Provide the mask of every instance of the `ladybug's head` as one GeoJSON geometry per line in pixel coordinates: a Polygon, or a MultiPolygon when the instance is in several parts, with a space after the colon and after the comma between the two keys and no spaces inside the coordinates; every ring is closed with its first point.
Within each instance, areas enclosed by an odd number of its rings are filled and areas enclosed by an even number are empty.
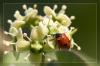
{"type": "Polygon", "coordinates": [[[54,35],[56,38],[61,37],[62,34],[61,33],[57,33],[54,35]]]}

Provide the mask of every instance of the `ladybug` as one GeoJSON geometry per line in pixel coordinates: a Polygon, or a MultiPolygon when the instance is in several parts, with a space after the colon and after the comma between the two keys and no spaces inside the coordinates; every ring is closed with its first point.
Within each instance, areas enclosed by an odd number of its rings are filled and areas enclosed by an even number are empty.
{"type": "Polygon", "coordinates": [[[56,41],[57,46],[58,44],[59,50],[60,48],[63,49],[67,49],[65,48],[70,49],[71,45],[71,40],[67,37],[65,33],[56,33],[55,35],[56,41]]]}

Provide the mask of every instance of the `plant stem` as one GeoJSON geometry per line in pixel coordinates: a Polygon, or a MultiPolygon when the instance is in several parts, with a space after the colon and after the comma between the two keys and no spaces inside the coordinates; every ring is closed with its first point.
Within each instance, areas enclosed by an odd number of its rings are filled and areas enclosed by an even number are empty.
{"type": "Polygon", "coordinates": [[[42,54],[42,58],[40,66],[44,66],[45,58],[45,53],[43,52],[42,54]]]}

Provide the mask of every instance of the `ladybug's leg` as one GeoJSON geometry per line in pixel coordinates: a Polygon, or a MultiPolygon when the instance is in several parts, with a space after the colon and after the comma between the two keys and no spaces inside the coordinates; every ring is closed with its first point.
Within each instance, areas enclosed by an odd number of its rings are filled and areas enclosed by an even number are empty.
{"type": "Polygon", "coordinates": [[[61,50],[61,47],[59,45],[58,49],[61,50]]]}

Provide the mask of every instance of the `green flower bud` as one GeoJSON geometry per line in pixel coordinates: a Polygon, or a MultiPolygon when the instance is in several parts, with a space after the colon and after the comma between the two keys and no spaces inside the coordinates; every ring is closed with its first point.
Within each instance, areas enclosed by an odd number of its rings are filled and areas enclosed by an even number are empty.
{"type": "Polygon", "coordinates": [[[40,53],[41,52],[43,47],[39,42],[39,41],[34,42],[36,43],[31,44],[31,51],[35,53],[40,53]]]}

